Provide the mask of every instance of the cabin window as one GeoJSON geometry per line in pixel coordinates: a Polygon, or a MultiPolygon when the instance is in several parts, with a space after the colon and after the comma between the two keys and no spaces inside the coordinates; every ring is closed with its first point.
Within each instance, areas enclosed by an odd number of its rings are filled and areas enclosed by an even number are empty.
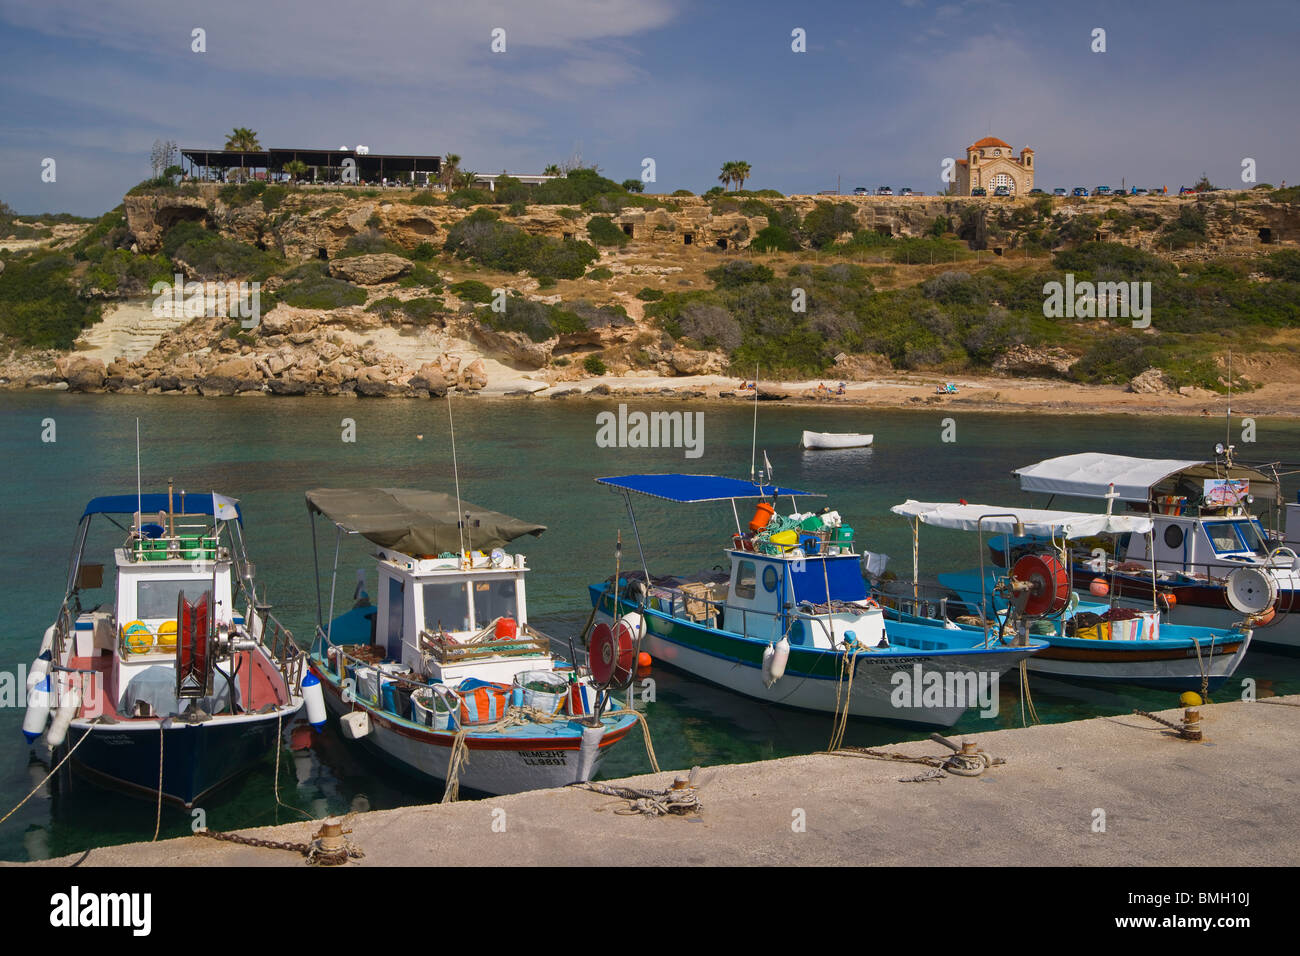
{"type": "Polygon", "coordinates": [[[1204,527],[1216,552],[1234,552],[1240,550],[1241,546],[1229,523],[1224,522],[1220,523],[1207,523],[1204,527]]]}
{"type": "Polygon", "coordinates": [[[1260,556],[1266,556],[1270,551],[1257,522],[1248,520],[1246,521],[1238,521],[1233,523],[1246,549],[1252,551],[1260,556]]]}
{"type": "Polygon", "coordinates": [[[512,579],[489,581],[478,581],[473,584],[474,616],[476,626],[482,628],[495,619],[505,617],[515,618],[517,611],[516,582],[512,579]]]}
{"type": "Polygon", "coordinates": [[[435,630],[439,628],[449,631],[464,631],[470,629],[470,623],[465,582],[430,582],[423,585],[424,624],[426,629],[435,630]]]}
{"type": "Polygon", "coordinates": [[[735,582],[735,593],[738,598],[753,599],[756,594],[756,568],[754,563],[749,561],[743,561],[738,564],[735,582]]]}
{"type": "Polygon", "coordinates": [[[388,646],[394,646],[402,639],[404,614],[404,581],[392,576],[388,581],[388,609],[387,642],[388,646]]]}
{"type": "Polygon", "coordinates": [[[203,592],[212,589],[209,581],[190,579],[146,579],[138,582],[136,596],[136,619],[173,619],[177,617],[179,595],[182,591],[186,592],[187,601],[196,603],[203,592]]]}
{"type": "Polygon", "coordinates": [[[1185,535],[1183,529],[1177,525],[1171,525],[1165,528],[1163,538],[1166,546],[1172,549],[1177,549],[1182,547],[1185,535]]]}

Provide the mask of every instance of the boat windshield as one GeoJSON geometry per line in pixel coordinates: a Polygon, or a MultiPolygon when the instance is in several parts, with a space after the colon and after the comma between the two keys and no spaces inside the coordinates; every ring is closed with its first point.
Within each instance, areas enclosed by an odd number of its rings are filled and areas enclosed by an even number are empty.
{"type": "Polygon", "coordinates": [[[1207,534],[1216,552],[1220,554],[1250,552],[1262,557],[1268,555],[1268,547],[1257,522],[1253,520],[1235,520],[1231,521],[1207,522],[1205,526],[1207,534]]]}
{"type": "Polygon", "coordinates": [[[791,575],[796,603],[810,602],[816,604],[826,603],[828,593],[832,600],[852,602],[863,600],[868,596],[858,557],[829,558],[809,559],[802,565],[791,565],[791,575]]]}
{"type": "Polygon", "coordinates": [[[197,601],[202,592],[211,588],[210,582],[192,579],[161,579],[151,578],[138,581],[136,596],[136,617],[140,619],[176,619],[179,594],[184,590],[190,602],[197,601]]]}
{"type": "Polygon", "coordinates": [[[477,580],[473,585],[474,609],[474,618],[477,627],[481,628],[500,617],[518,618],[517,586],[513,579],[477,580]]]}
{"type": "Polygon", "coordinates": [[[435,581],[424,584],[422,589],[424,625],[426,629],[433,631],[440,629],[447,631],[466,631],[470,629],[469,605],[467,600],[466,581],[435,581]]]}

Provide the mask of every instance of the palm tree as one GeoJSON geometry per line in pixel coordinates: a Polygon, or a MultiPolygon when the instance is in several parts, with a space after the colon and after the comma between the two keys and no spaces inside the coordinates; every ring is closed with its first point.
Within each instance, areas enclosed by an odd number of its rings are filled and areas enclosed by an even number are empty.
{"type": "Polygon", "coordinates": [[[449,188],[455,183],[459,169],[459,165],[462,159],[461,155],[448,153],[443,159],[439,174],[439,182],[445,188],[449,188]]]}
{"type": "Polygon", "coordinates": [[[248,128],[237,127],[233,129],[226,142],[224,148],[226,150],[251,151],[260,151],[262,147],[258,141],[258,133],[248,128]]]}
{"type": "Polygon", "coordinates": [[[725,188],[728,188],[736,177],[736,162],[729,161],[722,164],[720,174],[718,178],[725,188]]]}
{"type": "Polygon", "coordinates": [[[542,175],[549,176],[561,176],[561,171],[559,165],[555,164],[550,164],[545,167],[542,175]]]}
{"type": "Polygon", "coordinates": [[[458,169],[455,180],[455,186],[458,188],[467,189],[473,187],[477,178],[477,173],[473,171],[459,171],[458,169]]]}
{"type": "Polygon", "coordinates": [[[750,164],[744,161],[740,161],[732,164],[734,168],[733,175],[737,183],[737,190],[743,189],[744,181],[752,176],[752,169],[750,164]]]}
{"type": "Polygon", "coordinates": [[[307,173],[309,166],[303,161],[295,159],[285,163],[282,168],[283,172],[289,176],[295,182],[307,173]]]}

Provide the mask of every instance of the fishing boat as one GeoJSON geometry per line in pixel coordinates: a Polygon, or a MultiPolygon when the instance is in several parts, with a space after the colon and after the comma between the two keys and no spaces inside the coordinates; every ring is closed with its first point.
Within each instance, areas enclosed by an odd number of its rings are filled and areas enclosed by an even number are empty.
{"type": "Polygon", "coordinates": [[[873,434],[847,433],[820,433],[806,430],[802,432],[801,447],[807,450],[827,450],[857,448],[872,446],[873,434]]]}
{"type": "Polygon", "coordinates": [[[46,630],[28,681],[28,704],[22,731],[33,745],[43,736],[57,759],[69,755],[71,767],[94,779],[139,794],[189,807],[266,756],[279,743],[281,729],[302,707],[300,684],[306,659],[257,594],[242,535],[242,518],[235,500],[216,494],[176,495],[170,483],[167,493],[112,495],[91,499],[80,520],[64,598],[55,623],[46,630]],[[101,517],[126,534],[125,542],[110,550],[115,578],[105,595],[104,564],[84,560],[92,524],[101,517]],[[129,529],[115,518],[131,515],[129,529]]]}
{"type": "MultiPolygon", "coordinates": [[[[1180,623],[1221,628],[1244,618],[1255,632],[1255,646],[1300,652],[1300,504],[1286,506],[1288,538],[1277,530],[1283,509],[1277,473],[1233,462],[1232,449],[1219,445],[1213,460],[1171,460],[1088,453],[1052,458],[1016,470],[1023,491],[1122,503],[1130,514],[1145,514],[1153,524],[1153,534],[1122,536],[1114,541],[1087,542],[1069,554],[1071,565],[1126,604],[1147,604],[1154,583],[1160,601],[1180,623]],[[1272,516],[1268,530],[1256,510],[1272,516]]],[[[1035,544],[1014,538],[1008,542],[1012,561],[1018,549],[1035,544]]],[[[1007,556],[995,553],[994,559],[1005,563],[1007,556]]]]}
{"type": "Polygon", "coordinates": [[[444,787],[444,800],[462,788],[485,794],[504,794],[590,781],[611,747],[619,743],[639,718],[634,711],[624,710],[609,692],[630,683],[631,676],[578,668],[573,647],[561,658],[555,641],[529,623],[525,592],[526,558],[503,550],[512,540],[544,533],[545,527],[473,505],[447,494],[406,488],[312,489],[306,496],[315,541],[318,515],[335,525],[335,554],[327,606],[322,600],[318,561],[317,588],[318,621],[306,687],[309,720],[321,725],[327,710],[337,718],[342,734],[412,776],[444,787]],[[378,603],[373,605],[359,582],[351,610],[334,615],[340,544],[344,535],[358,535],[375,548],[378,603]]]}
{"type": "Polygon", "coordinates": [[[638,474],[595,479],[623,494],[640,554],[641,569],[588,587],[598,626],[634,636],[658,661],[755,699],[800,709],[938,727],[952,726],[975,701],[973,693],[920,693],[920,688],[993,687],[1002,674],[1047,645],[1034,638],[1008,642],[973,632],[933,626],[931,622],[886,622],[881,606],[868,594],[851,529],[835,511],[800,512],[798,500],[811,494],[758,481],[706,475],[638,474]],[[737,526],[733,536],[722,544],[729,568],[717,572],[655,577],[648,570],[631,498],[632,493],[675,503],[730,502],[737,526]],[[754,518],[742,529],[736,502],[757,499],[754,518]],[[776,500],[789,496],[792,514],[777,515],[776,500]]]}
{"type": "Polygon", "coordinates": [[[1101,680],[1207,692],[1218,687],[1233,674],[1249,648],[1253,631],[1243,621],[1225,629],[1170,623],[1160,607],[1157,591],[1148,583],[1145,604],[1133,608],[1080,597],[1068,555],[1070,542],[1107,536],[1150,537],[1154,524],[1148,516],[1135,514],[1094,514],[959,503],[931,503],[908,500],[890,510],[909,519],[915,538],[912,584],[878,582],[876,592],[892,620],[930,619],[979,633],[1010,635],[1025,631],[1049,645],[1026,662],[1028,671],[1067,680],[1101,680]],[[938,587],[918,583],[920,525],[978,533],[980,562],[979,571],[938,574],[938,587]],[[1015,562],[1001,569],[985,567],[984,535],[1038,542],[1017,552],[1015,562]]]}

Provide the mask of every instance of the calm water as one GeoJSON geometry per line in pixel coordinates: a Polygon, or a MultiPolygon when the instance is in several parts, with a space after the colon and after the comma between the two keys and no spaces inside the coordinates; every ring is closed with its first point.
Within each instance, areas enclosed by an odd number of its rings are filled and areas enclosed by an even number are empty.
{"type": "MultiPolygon", "coordinates": [[[[308,487],[378,485],[453,490],[446,404],[412,401],[143,398],[12,393],[0,395],[0,455],[6,463],[0,543],[0,669],[29,663],[61,600],[68,555],[82,507],[93,495],[131,492],[135,486],[134,419],[141,419],[145,490],[165,490],[168,476],[190,492],[219,491],[242,499],[247,545],[279,618],[305,641],[315,618],[310,534],[303,494],[308,487]],[[356,443],[341,441],[344,418],[355,419],[356,443]],[[44,419],[54,419],[57,442],[41,442],[44,419]]],[[[780,407],[768,402],[759,409],[759,454],[766,448],[779,483],[823,493],[856,529],[861,546],[890,554],[901,577],[910,566],[910,532],[888,506],[911,498],[1027,504],[1009,471],[1045,457],[1087,450],[1165,457],[1207,457],[1223,435],[1223,420],[982,414],[963,412],[780,407]],[[875,448],[808,454],[795,447],[803,429],[874,432],[875,448]],[[956,418],[956,442],[941,442],[941,417],[956,418]]],[[[586,618],[585,585],[613,572],[615,534],[623,531],[625,563],[637,555],[623,501],[591,478],[638,471],[749,474],[752,407],[630,404],[632,408],[703,411],[704,456],[686,460],[681,450],[597,448],[595,415],[618,404],[460,400],[454,404],[462,495],[469,501],[549,525],[547,534],[518,542],[530,558],[530,614],[539,627],[559,637],[577,630],[586,618]]],[[[832,718],[771,708],[660,668],[655,702],[647,705],[660,764],[666,768],[756,760],[808,752],[826,746],[832,718]]],[[[0,859],[28,859],[152,837],[155,807],[75,780],[68,789],[43,789],[0,828],[0,859]]],[[[279,788],[282,800],[316,815],[429,801],[438,795],[375,763],[329,730],[303,752],[282,749],[279,788]]],[[[728,505],[676,505],[645,499],[636,512],[652,573],[682,572],[720,564],[733,521],[728,505]]],[[[1033,690],[1039,716],[1052,722],[1175,704],[1172,693],[1076,686],[1034,678],[1033,690]]],[[[275,805],[273,757],[206,803],[207,826],[225,830],[299,819],[275,805]]],[[[8,811],[46,774],[20,736],[21,709],[0,706],[0,814],[8,811]]],[[[922,537],[923,573],[968,566],[978,560],[974,536],[926,529],[922,537]]],[[[1261,693],[1300,692],[1300,661],[1252,651],[1237,676],[1257,679],[1261,693]]],[[[1249,460],[1300,459],[1300,423],[1260,420],[1249,460]]],[[[1019,723],[1018,694],[1008,680],[995,721],[969,717],[956,730],[978,732],[1019,723]]],[[[851,723],[846,742],[870,746],[921,735],[866,720],[851,723]]],[[[649,769],[641,743],[631,738],[604,763],[603,776],[616,777],[649,769]]],[[[349,595],[356,568],[372,567],[359,548],[345,550],[341,578],[349,595]]],[[[162,836],[188,834],[190,815],[164,807],[162,836]]]]}

